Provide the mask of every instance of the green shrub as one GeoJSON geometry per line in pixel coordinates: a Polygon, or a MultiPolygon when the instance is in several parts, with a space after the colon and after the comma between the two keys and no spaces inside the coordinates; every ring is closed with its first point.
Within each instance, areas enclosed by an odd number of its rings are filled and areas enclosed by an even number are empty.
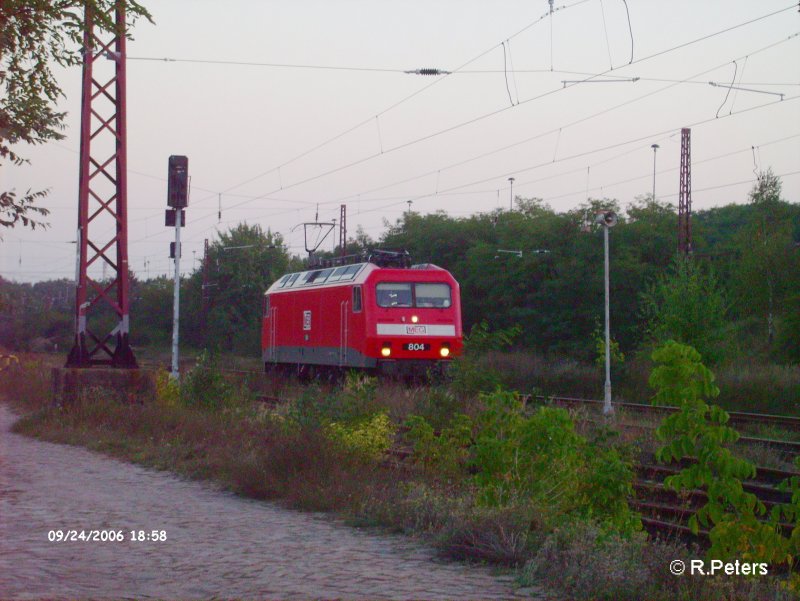
{"type": "Polygon", "coordinates": [[[502,382],[501,374],[496,370],[489,368],[481,361],[481,357],[491,351],[497,351],[511,346],[523,329],[516,325],[509,328],[491,331],[486,321],[474,324],[469,334],[464,337],[464,354],[454,361],[450,371],[453,380],[452,385],[453,389],[464,395],[475,394],[481,392],[489,392],[499,387],[502,382]]]}
{"type": "Polygon", "coordinates": [[[304,428],[323,428],[330,423],[351,424],[384,411],[376,399],[377,391],[377,380],[373,378],[352,372],[347,375],[343,388],[337,392],[326,393],[319,385],[314,384],[304,387],[299,397],[291,402],[286,410],[286,419],[289,426],[304,428]]]}
{"type": "Polygon", "coordinates": [[[181,392],[180,383],[176,380],[170,377],[169,373],[165,371],[159,371],[156,375],[155,381],[156,397],[156,401],[164,406],[173,407],[177,405],[181,398],[181,392]]]}
{"type": "Polygon", "coordinates": [[[526,415],[519,395],[498,390],[490,395],[482,395],[487,408],[479,420],[474,452],[475,481],[480,490],[479,499],[485,504],[498,506],[533,503],[555,523],[576,517],[593,518],[607,523],[611,528],[623,532],[630,532],[642,528],[638,516],[630,510],[627,500],[632,493],[633,474],[630,463],[615,448],[589,442],[576,431],[568,412],[560,408],[540,407],[531,415],[526,415]]]}
{"type": "Polygon", "coordinates": [[[485,507],[534,507],[552,523],[577,517],[595,518],[622,532],[631,532],[641,528],[639,516],[630,510],[627,499],[633,494],[631,462],[612,446],[588,441],[577,432],[568,412],[561,408],[540,407],[531,415],[527,415],[523,402],[517,394],[498,390],[480,397],[485,408],[475,421],[463,415],[456,415],[437,437],[429,422],[420,416],[412,416],[407,423],[410,429],[405,438],[414,445],[414,459],[435,474],[449,478],[472,471],[477,503],[485,507]]]}
{"type": "Polygon", "coordinates": [[[218,367],[218,357],[205,349],[198,357],[195,365],[183,378],[180,384],[180,399],[186,406],[214,410],[218,410],[233,401],[235,394],[235,390],[225,379],[218,367]]]}
{"type": "Polygon", "coordinates": [[[520,579],[524,585],[545,586],[560,592],[563,598],[578,601],[728,601],[738,600],[765,601],[786,601],[796,597],[773,579],[726,576],[717,577],[690,575],[688,569],[696,555],[680,543],[649,539],[642,532],[627,536],[621,536],[594,522],[577,521],[556,529],[547,537],[534,556],[523,568],[520,579]],[[679,577],[670,573],[671,561],[683,561],[688,572],[679,577]]]}
{"type": "Polygon", "coordinates": [[[432,425],[421,416],[411,415],[405,424],[410,428],[404,437],[413,444],[413,456],[414,460],[429,469],[446,476],[464,474],[469,460],[473,426],[472,421],[467,415],[458,414],[436,436],[432,425]]]}
{"type": "Polygon", "coordinates": [[[326,436],[346,453],[361,461],[374,462],[381,459],[390,446],[394,433],[394,429],[388,416],[384,413],[377,413],[370,417],[363,418],[353,423],[330,422],[325,428],[326,436]]]}
{"type": "Polygon", "coordinates": [[[446,426],[449,421],[456,415],[465,411],[466,404],[462,399],[452,392],[449,388],[441,386],[436,386],[430,388],[417,402],[414,407],[414,414],[423,418],[435,429],[440,429],[446,426]]]}
{"type": "Polygon", "coordinates": [[[695,462],[664,481],[665,487],[679,492],[700,489],[706,491],[707,501],[687,522],[695,534],[701,526],[710,527],[711,546],[708,551],[708,558],[727,560],[738,559],[775,565],[791,561],[790,542],[781,535],[777,526],[777,515],[771,524],[758,520],[766,511],[765,505],[754,494],[743,490],[743,479],[755,477],[756,469],[752,463],[735,456],[728,447],[740,437],[737,431],[727,425],[730,416],[718,406],[706,403],[704,399],[716,397],[720,391],[714,383],[714,376],[701,362],[699,353],[691,347],[670,340],[652,354],[653,361],[657,364],[650,377],[650,384],[656,391],[653,403],[677,406],[680,410],[666,417],[656,431],[656,435],[664,444],[655,455],[660,462],[679,462],[685,457],[693,458],[695,462]]]}

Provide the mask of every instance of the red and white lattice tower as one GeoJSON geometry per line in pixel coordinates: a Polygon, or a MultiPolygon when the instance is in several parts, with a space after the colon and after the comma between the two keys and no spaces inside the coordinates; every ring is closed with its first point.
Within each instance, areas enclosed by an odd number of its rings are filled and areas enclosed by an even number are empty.
{"type": "Polygon", "coordinates": [[[679,197],[678,218],[678,251],[684,255],[692,253],[691,224],[691,147],[690,134],[691,130],[688,128],[681,129],[681,151],[679,197]]]}
{"type": "Polygon", "coordinates": [[[81,117],[77,250],[75,341],[67,360],[67,367],[88,367],[99,365],[127,368],[138,367],[129,343],[129,281],[127,243],[126,110],[125,66],[126,52],[124,4],[119,1],[108,15],[117,24],[113,32],[96,33],[88,8],[85,17],[81,117]],[[104,266],[108,268],[109,278],[102,275],[104,266]]]}
{"type": "Polygon", "coordinates": [[[340,207],[340,229],[339,233],[340,255],[342,257],[346,256],[346,238],[347,234],[346,215],[346,205],[342,204],[340,207]]]}

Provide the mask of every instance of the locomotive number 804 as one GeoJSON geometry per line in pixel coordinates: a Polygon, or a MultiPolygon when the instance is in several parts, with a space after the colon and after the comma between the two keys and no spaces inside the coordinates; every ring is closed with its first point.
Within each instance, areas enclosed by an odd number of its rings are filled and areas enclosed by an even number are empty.
{"type": "Polygon", "coordinates": [[[442,370],[463,348],[459,285],[449,272],[432,264],[415,265],[408,268],[382,267],[370,261],[287,274],[271,285],[264,295],[262,338],[262,357],[267,370],[276,367],[294,371],[301,375],[311,372],[356,368],[396,375],[442,370]]]}

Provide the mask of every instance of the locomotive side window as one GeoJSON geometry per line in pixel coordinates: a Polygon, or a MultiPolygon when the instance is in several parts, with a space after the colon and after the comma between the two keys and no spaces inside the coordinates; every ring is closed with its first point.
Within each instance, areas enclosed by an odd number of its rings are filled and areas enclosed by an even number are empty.
{"type": "Polygon", "coordinates": [[[341,274],[341,281],[353,280],[355,276],[362,266],[361,264],[357,264],[346,267],[345,271],[341,274]]]}
{"type": "Polygon", "coordinates": [[[305,284],[311,284],[313,283],[318,284],[324,283],[330,274],[334,271],[332,267],[327,269],[314,271],[309,273],[306,277],[305,284]]]}
{"type": "Polygon", "coordinates": [[[357,313],[361,312],[362,308],[362,290],[361,286],[353,286],[353,312],[357,313]]]}
{"type": "Polygon", "coordinates": [[[377,304],[381,307],[412,307],[412,292],[410,283],[389,283],[383,282],[377,284],[376,288],[377,304]]]}
{"type": "Polygon", "coordinates": [[[328,281],[329,282],[339,281],[347,268],[345,265],[344,267],[340,267],[336,268],[334,272],[329,276],[328,281]]]}
{"type": "Polygon", "coordinates": [[[450,288],[447,284],[441,283],[415,283],[415,307],[427,307],[446,308],[451,306],[451,293],[450,288]]]}

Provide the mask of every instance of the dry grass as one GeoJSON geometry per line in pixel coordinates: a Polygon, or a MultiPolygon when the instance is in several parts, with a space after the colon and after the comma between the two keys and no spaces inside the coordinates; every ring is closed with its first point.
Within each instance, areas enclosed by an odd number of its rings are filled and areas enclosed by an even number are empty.
{"type": "MultiPolygon", "coordinates": [[[[468,479],[457,481],[445,480],[408,465],[381,469],[338,451],[312,419],[299,428],[285,428],[291,406],[275,412],[259,403],[237,401],[212,410],[162,402],[145,405],[127,405],[110,401],[98,390],[89,391],[80,402],[68,407],[52,407],[49,401],[49,369],[54,362],[45,358],[29,358],[16,374],[4,374],[0,391],[18,398],[17,406],[27,414],[16,426],[17,431],[56,442],[79,445],[148,466],[172,471],[190,478],[210,480],[227,489],[258,499],[277,499],[294,508],[318,511],[336,511],[357,525],[377,526],[428,537],[446,556],[509,565],[521,565],[537,556],[547,535],[535,507],[486,508],[477,506],[468,479]]],[[[476,412],[479,404],[473,399],[461,399],[442,389],[408,389],[396,384],[380,385],[369,402],[351,394],[350,403],[386,410],[397,424],[413,412],[443,421],[457,411],[476,412]]],[[[336,389],[317,389],[309,399],[309,390],[292,386],[280,390],[280,396],[291,396],[299,406],[314,411],[345,409],[336,389]]],[[[600,566],[587,568],[589,576],[580,582],[589,598],[614,598],[606,592],[629,589],[603,589],[605,579],[590,577],[600,566]]],[[[577,561],[594,542],[569,550],[579,539],[562,545],[566,558],[577,561]]],[[[625,565],[648,574],[665,566],[631,560],[625,565]]],[[[665,557],[660,547],[645,547],[641,556],[665,557]]],[[[535,576],[558,586],[557,571],[549,575],[537,571],[535,576]]],[[[554,555],[547,561],[555,566],[560,559],[554,555]]],[[[551,544],[548,553],[558,552],[551,544]]]]}
{"type": "MultiPolygon", "coordinates": [[[[55,367],[63,366],[64,357],[59,355],[24,353],[13,353],[19,361],[10,363],[8,368],[0,371],[0,397],[9,402],[21,412],[27,412],[40,409],[50,402],[52,393],[50,371],[55,367]]],[[[0,354],[11,354],[3,352],[0,348],[0,354]]]]}

